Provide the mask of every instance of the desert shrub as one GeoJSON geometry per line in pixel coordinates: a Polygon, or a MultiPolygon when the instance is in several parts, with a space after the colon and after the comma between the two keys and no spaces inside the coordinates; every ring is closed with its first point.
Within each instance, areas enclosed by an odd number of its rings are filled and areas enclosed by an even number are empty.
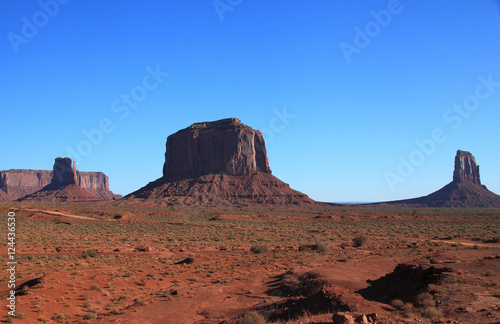
{"type": "Polygon", "coordinates": [[[443,311],[435,307],[431,307],[433,306],[429,307],[426,307],[424,310],[423,315],[428,318],[429,318],[434,322],[438,322],[442,320],[443,316],[443,311]]]}
{"type": "Polygon", "coordinates": [[[264,253],[268,251],[268,247],[264,245],[255,245],[251,247],[250,251],[256,254],[259,254],[264,253]]]}
{"type": "Polygon", "coordinates": [[[327,253],[329,250],[329,246],[326,242],[322,241],[318,241],[317,244],[317,251],[321,253],[327,253]]]}
{"type": "Polygon", "coordinates": [[[433,295],[428,292],[423,292],[419,294],[418,294],[415,299],[415,304],[418,306],[425,307],[423,308],[435,306],[435,303],[433,295]]]}
{"type": "Polygon", "coordinates": [[[89,288],[91,290],[99,290],[100,288],[97,284],[93,283],[95,284],[91,284],[89,288]]]}
{"type": "Polygon", "coordinates": [[[485,274],[485,276],[489,277],[494,276],[496,275],[495,271],[492,270],[488,270],[485,274]]]}
{"type": "Polygon", "coordinates": [[[68,319],[68,315],[67,315],[63,313],[60,313],[56,315],[54,319],[56,320],[54,321],[60,322],[64,322],[68,319]]]}
{"type": "Polygon", "coordinates": [[[266,324],[267,322],[266,318],[262,315],[258,313],[250,313],[239,319],[238,323],[241,324],[266,324]]]}
{"type": "Polygon", "coordinates": [[[85,252],[84,252],[82,256],[83,258],[87,258],[88,257],[93,258],[97,257],[97,252],[95,250],[91,249],[90,249],[85,252]]]}
{"type": "Polygon", "coordinates": [[[348,256],[344,256],[342,257],[337,261],[341,262],[345,262],[349,261],[350,257],[348,256]]]}
{"type": "Polygon", "coordinates": [[[412,303],[404,303],[403,307],[400,309],[405,312],[410,312],[414,310],[414,307],[412,303]]]}
{"type": "Polygon", "coordinates": [[[360,236],[356,236],[352,241],[354,247],[360,247],[364,245],[367,242],[368,238],[367,236],[363,235],[358,235],[360,236]]]}
{"type": "Polygon", "coordinates": [[[95,312],[91,311],[89,312],[88,312],[82,317],[86,320],[92,320],[97,318],[97,314],[95,312]]]}
{"type": "Polygon", "coordinates": [[[120,295],[117,300],[119,302],[125,301],[129,299],[129,296],[125,295],[120,295]]]}
{"type": "Polygon", "coordinates": [[[398,310],[402,310],[405,304],[402,300],[398,299],[395,299],[391,301],[391,305],[398,310]]]}

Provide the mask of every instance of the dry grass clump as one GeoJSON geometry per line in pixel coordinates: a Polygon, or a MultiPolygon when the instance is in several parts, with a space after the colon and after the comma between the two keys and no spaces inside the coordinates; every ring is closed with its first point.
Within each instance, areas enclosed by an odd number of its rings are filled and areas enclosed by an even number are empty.
{"type": "Polygon", "coordinates": [[[441,322],[443,318],[443,311],[435,307],[431,306],[432,307],[426,307],[423,312],[423,316],[424,316],[431,319],[434,322],[441,322]]]}
{"type": "Polygon", "coordinates": [[[238,320],[238,323],[241,324],[266,324],[267,322],[266,318],[262,315],[258,313],[249,313],[251,314],[247,314],[238,320]]]}
{"type": "Polygon", "coordinates": [[[417,306],[426,308],[427,307],[431,307],[435,306],[435,303],[433,295],[428,292],[423,292],[419,294],[418,294],[415,299],[415,303],[417,306]]]}
{"type": "Polygon", "coordinates": [[[352,243],[353,247],[360,247],[364,245],[365,245],[368,240],[368,237],[364,235],[360,235],[353,238],[352,243]]]}
{"type": "Polygon", "coordinates": [[[255,245],[251,247],[250,251],[256,254],[260,254],[265,253],[268,251],[268,247],[264,245],[255,245]]]}

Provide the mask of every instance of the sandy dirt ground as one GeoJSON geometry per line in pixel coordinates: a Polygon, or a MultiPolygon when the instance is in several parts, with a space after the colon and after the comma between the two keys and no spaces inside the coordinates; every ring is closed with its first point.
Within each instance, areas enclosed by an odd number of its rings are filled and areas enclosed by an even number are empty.
{"type": "MultiPolygon", "coordinates": [[[[214,208],[165,206],[156,204],[125,204],[118,202],[40,204],[0,203],[0,211],[6,220],[8,211],[16,212],[16,317],[9,316],[5,307],[1,318],[5,322],[34,323],[332,323],[332,315],[341,312],[354,318],[362,314],[377,314],[377,323],[500,323],[500,209],[468,209],[407,208],[380,206],[316,206],[312,207],[244,206],[214,208]]],[[[8,271],[0,275],[0,290],[5,300],[10,295],[8,271]]],[[[5,235],[1,255],[6,265],[8,256],[8,242],[5,235]]]]}

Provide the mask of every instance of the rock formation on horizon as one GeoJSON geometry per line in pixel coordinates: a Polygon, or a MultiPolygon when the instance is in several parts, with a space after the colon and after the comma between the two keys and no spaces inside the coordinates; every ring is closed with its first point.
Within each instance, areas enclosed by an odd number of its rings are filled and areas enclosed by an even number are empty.
{"type": "MultiPolygon", "coordinates": [[[[47,185],[51,183],[52,179],[53,171],[49,170],[12,169],[8,170],[0,171],[0,201],[13,201],[20,198],[38,191],[47,185]]],[[[77,185],[98,196],[105,200],[122,198],[109,190],[109,179],[103,172],[83,172],[77,170],[77,185]]]]}
{"type": "Polygon", "coordinates": [[[439,190],[427,196],[411,199],[387,202],[389,204],[429,207],[460,207],[464,208],[477,207],[485,207],[483,208],[495,207],[500,208],[500,196],[490,191],[481,183],[479,171],[479,167],[473,155],[469,152],[458,150],[455,159],[453,177],[453,181],[439,190]]]}
{"type": "Polygon", "coordinates": [[[76,169],[76,164],[69,158],[59,158],[61,157],[55,159],[54,167],[53,168],[51,182],[40,190],[17,199],[17,201],[48,201],[52,202],[65,201],[86,201],[103,200],[100,196],[94,194],[78,185],[78,173],[76,169]]]}
{"type": "Polygon", "coordinates": [[[250,202],[254,203],[277,204],[314,204],[315,202],[304,194],[292,189],[285,183],[273,176],[270,169],[264,140],[262,133],[242,123],[239,119],[230,118],[211,122],[196,123],[167,137],[165,160],[162,177],[125,197],[129,199],[160,199],[171,204],[226,204],[250,202]]]}

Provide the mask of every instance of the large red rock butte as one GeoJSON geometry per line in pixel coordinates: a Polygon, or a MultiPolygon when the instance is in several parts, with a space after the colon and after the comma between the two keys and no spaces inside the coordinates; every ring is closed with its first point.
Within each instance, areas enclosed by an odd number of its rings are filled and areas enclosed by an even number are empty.
{"type": "Polygon", "coordinates": [[[469,152],[458,150],[455,159],[455,166],[453,174],[453,181],[439,190],[426,196],[412,199],[403,200],[388,202],[386,204],[402,205],[428,207],[459,207],[463,208],[480,207],[486,208],[495,207],[500,208],[500,196],[490,191],[481,183],[479,171],[479,167],[473,155],[469,152]]]}
{"type": "Polygon", "coordinates": [[[79,186],[77,172],[75,163],[72,163],[71,158],[56,158],[53,169],[51,183],[45,186],[38,191],[18,199],[18,201],[31,201],[35,202],[44,201],[56,202],[75,201],[87,201],[102,200],[102,198],[79,186]]]}
{"type": "Polygon", "coordinates": [[[268,161],[264,138],[261,132],[253,129],[235,118],[230,118],[211,122],[196,123],[171,135],[167,138],[165,158],[162,177],[125,197],[127,199],[145,199],[158,200],[174,204],[193,204],[214,205],[240,203],[287,204],[314,204],[315,202],[304,194],[292,189],[288,185],[272,175],[268,161]]]}

